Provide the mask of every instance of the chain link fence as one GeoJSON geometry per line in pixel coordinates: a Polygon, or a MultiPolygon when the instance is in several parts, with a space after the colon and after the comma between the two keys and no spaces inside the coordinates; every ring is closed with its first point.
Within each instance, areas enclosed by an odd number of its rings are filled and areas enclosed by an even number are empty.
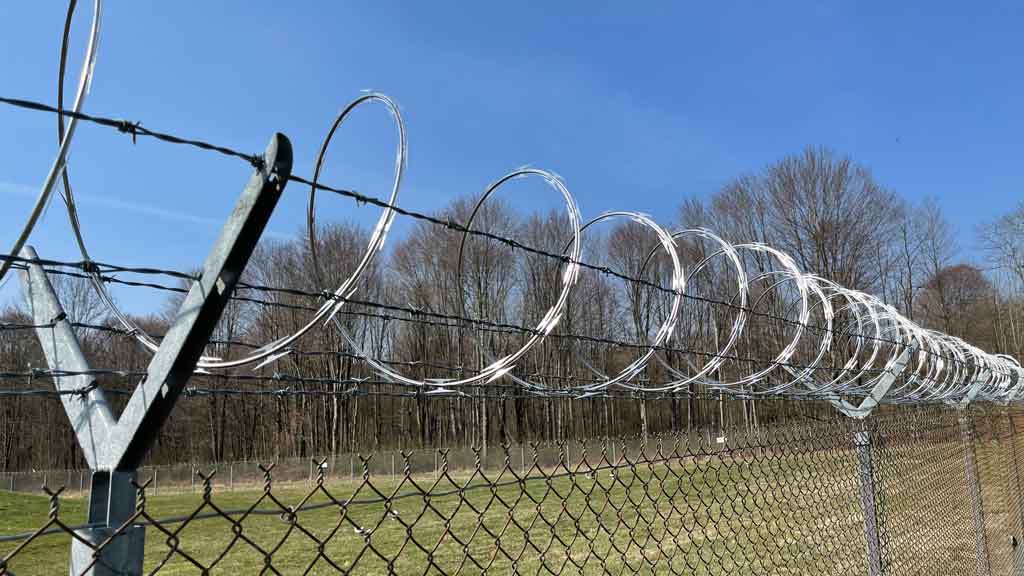
{"type": "Polygon", "coordinates": [[[805,420],[781,427],[729,430],[724,443],[709,443],[703,434],[674,434],[539,446],[504,446],[466,451],[406,452],[396,456],[393,472],[390,454],[372,456],[267,465],[235,464],[234,481],[224,479],[225,467],[197,471],[195,493],[188,478],[161,468],[138,475],[136,513],[104,539],[82,539],[85,498],[67,495],[79,479],[48,475],[44,497],[8,493],[0,503],[0,574],[36,574],[71,573],[117,573],[125,567],[103,566],[120,540],[145,534],[144,574],[768,574],[1003,575],[1024,574],[1020,545],[1024,520],[1019,487],[1024,409],[982,405],[962,411],[951,408],[890,407],[867,419],[805,420]],[[249,466],[258,466],[260,481],[255,484],[249,466]],[[71,554],[72,540],[87,554],[71,554]]]}

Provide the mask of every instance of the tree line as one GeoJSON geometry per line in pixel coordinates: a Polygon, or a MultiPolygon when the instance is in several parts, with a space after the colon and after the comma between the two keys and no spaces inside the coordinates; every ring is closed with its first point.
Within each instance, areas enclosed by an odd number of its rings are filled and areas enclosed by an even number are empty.
{"type": "MultiPolygon", "coordinates": [[[[728,402],[696,381],[675,393],[657,397],[625,391],[582,399],[527,394],[532,386],[560,392],[609,379],[635,360],[671,312],[670,262],[648,228],[626,220],[585,231],[583,260],[588,262],[554,331],[498,380],[450,391],[400,385],[383,380],[360,356],[367,355],[411,380],[464,378],[524,345],[560,293],[564,261],[420,221],[395,238],[362,276],[357,293],[330,325],[314,330],[297,342],[290,354],[259,370],[245,368],[216,375],[196,375],[190,385],[202,392],[181,399],[150,457],[152,463],[277,458],[384,449],[493,444],[686,430],[711,438],[728,431],[834,415],[827,403],[741,400],[728,402]]],[[[734,178],[708,197],[681,198],[674,230],[706,228],[732,243],[763,243],[787,252],[803,270],[878,296],[915,322],[960,337],[988,351],[1021,357],[1024,280],[1024,203],[976,231],[985,252],[983,262],[964,261],[954,231],[935,200],[911,204],[875,181],[868,169],[825,148],[809,148],[752,173],[734,178]]],[[[297,330],[324,301],[323,293],[348,277],[363,251],[371,231],[354,223],[320,227],[316,237],[318,262],[312,261],[305,241],[264,240],[245,271],[245,283],[285,290],[238,289],[206,353],[223,358],[236,357],[297,330]]],[[[684,234],[677,243],[688,286],[676,330],[666,349],[630,382],[652,387],[679,374],[694,375],[723,348],[737,315],[738,270],[712,238],[684,234]]],[[[781,263],[762,251],[739,255],[750,280],[748,326],[727,360],[707,375],[723,383],[738,379],[770,361],[793,337],[797,298],[795,286],[776,275],[781,263]]],[[[57,398],[0,396],[0,470],[78,467],[84,465],[57,398]]],[[[557,255],[566,251],[572,228],[563,212],[519,214],[509,203],[494,199],[474,214],[473,227],[557,255]]],[[[127,334],[84,328],[77,331],[92,366],[142,371],[150,358],[127,334]]],[[[53,274],[51,279],[71,320],[84,324],[117,326],[89,285],[78,277],[53,274]]],[[[46,365],[33,333],[23,330],[0,330],[0,371],[19,373],[46,365]]],[[[138,320],[151,335],[163,334],[188,284],[171,284],[164,311],[138,320]]],[[[475,198],[459,198],[436,215],[465,223],[474,212],[475,198]]],[[[99,376],[103,389],[131,391],[135,377],[99,376]]],[[[15,301],[1,314],[5,323],[28,323],[24,305],[15,301]]],[[[802,339],[794,361],[809,361],[818,349],[813,334],[802,339]]],[[[770,387],[786,374],[773,373],[736,391],[753,393],[770,387]]],[[[50,382],[2,381],[4,389],[50,386],[50,382]]],[[[842,365],[843,345],[831,349],[833,365],[842,365]]],[[[111,401],[117,411],[127,396],[115,395],[111,401]]]]}

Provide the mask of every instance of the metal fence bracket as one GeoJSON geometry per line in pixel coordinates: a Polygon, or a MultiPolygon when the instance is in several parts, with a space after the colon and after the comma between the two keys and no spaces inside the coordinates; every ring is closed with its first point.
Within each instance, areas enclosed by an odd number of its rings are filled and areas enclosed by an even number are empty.
{"type": "MultiPolygon", "coordinates": [[[[77,538],[72,539],[71,568],[72,575],[103,576],[142,574],[144,547],[144,528],[134,525],[136,495],[135,472],[156,438],[195,367],[287,183],[292,167],[292,147],[287,137],[280,133],[274,135],[265,153],[263,166],[253,174],[206,260],[200,278],[193,283],[147,369],[146,377],[137,385],[120,417],[115,420],[103,393],[91,376],[81,375],[54,378],[66,412],[87,461],[94,472],[87,519],[92,527],[76,532],[77,538]]],[[[52,371],[89,372],[89,367],[71,325],[32,247],[25,247],[22,256],[33,261],[19,275],[48,364],[52,371]]]]}

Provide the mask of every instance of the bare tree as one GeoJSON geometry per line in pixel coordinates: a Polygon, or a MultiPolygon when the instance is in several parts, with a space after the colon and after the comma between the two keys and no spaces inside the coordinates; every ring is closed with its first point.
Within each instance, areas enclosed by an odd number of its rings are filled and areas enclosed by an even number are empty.
{"type": "Polygon", "coordinates": [[[980,227],[979,236],[985,249],[989,252],[990,257],[995,265],[1005,268],[1011,271],[1021,283],[1024,283],[1024,202],[1021,202],[1013,211],[1000,217],[993,221],[980,227]]]}
{"type": "Polygon", "coordinates": [[[913,320],[916,311],[915,299],[926,282],[951,263],[959,250],[952,228],[934,199],[926,199],[919,205],[910,207],[902,214],[894,240],[888,249],[881,248],[879,254],[879,267],[882,278],[882,290],[885,301],[895,301],[903,313],[913,320]]]}
{"type": "Polygon", "coordinates": [[[924,325],[958,337],[987,349],[993,349],[991,326],[994,321],[993,306],[995,290],[992,284],[980,269],[970,264],[958,264],[943,268],[929,278],[918,300],[921,319],[924,325]]]}
{"type": "Polygon", "coordinates": [[[903,203],[892,193],[876,183],[868,170],[845,156],[839,157],[826,148],[807,148],[799,155],[790,156],[769,167],[761,177],[761,185],[767,205],[769,242],[791,254],[807,270],[813,271],[846,286],[857,289],[874,289],[881,279],[871,261],[878,250],[892,239],[903,210],[903,203]]]}

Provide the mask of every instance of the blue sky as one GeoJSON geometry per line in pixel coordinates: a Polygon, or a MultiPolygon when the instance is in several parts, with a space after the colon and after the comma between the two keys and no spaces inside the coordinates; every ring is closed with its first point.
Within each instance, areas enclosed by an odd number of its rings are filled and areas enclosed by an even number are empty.
{"type": "MultiPolygon", "coordinates": [[[[87,111],[142,121],[146,126],[260,152],[274,130],[288,134],[296,148],[296,173],[310,174],[315,153],[336,112],[365,88],[385,91],[400,103],[409,128],[410,162],[400,204],[428,211],[459,195],[473,193],[512,168],[527,164],[552,169],[564,177],[586,216],[610,209],[641,209],[670,224],[683,197],[709,195],[729,179],[811,145],[826,145],[867,165],[882,184],[911,200],[934,196],[957,227],[968,256],[972,255],[974,226],[1007,211],[1024,197],[1024,113],[1021,106],[1024,14],[1020,4],[1004,3],[630,3],[432,3],[130,2],[109,0],[105,5],[102,40],[87,111]]],[[[70,168],[90,249],[99,261],[186,268],[203,259],[250,172],[244,163],[189,149],[125,136],[83,124],[72,149],[70,168]]],[[[54,102],[64,2],[10,2],[0,23],[0,94],[54,102]]],[[[9,249],[57,148],[54,117],[0,106],[0,243],[9,249]]],[[[395,137],[387,115],[378,109],[359,114],[333,144],[325,180],[382,197],[389,181],[395,137]]],[[[61,204],[54,203],[31,241],[44,257],[77,258],[61,204]]],[[[275,236],[295,235],[303,226],[307,190],[292,187],[270,225],[275,236]]],[[[375,212],[332,198],[320,208],[326,219],[370,220],[375,212]]],[[[76,79],[92,2],[81,0],[75,28],[71,82],[76,79]]],[[[127,291],[117,297],[134,313],[154,309],[152,296],[127,291]]],[[[4,300],[16,293],[10,285],[0,290],[4,300]]]]}

